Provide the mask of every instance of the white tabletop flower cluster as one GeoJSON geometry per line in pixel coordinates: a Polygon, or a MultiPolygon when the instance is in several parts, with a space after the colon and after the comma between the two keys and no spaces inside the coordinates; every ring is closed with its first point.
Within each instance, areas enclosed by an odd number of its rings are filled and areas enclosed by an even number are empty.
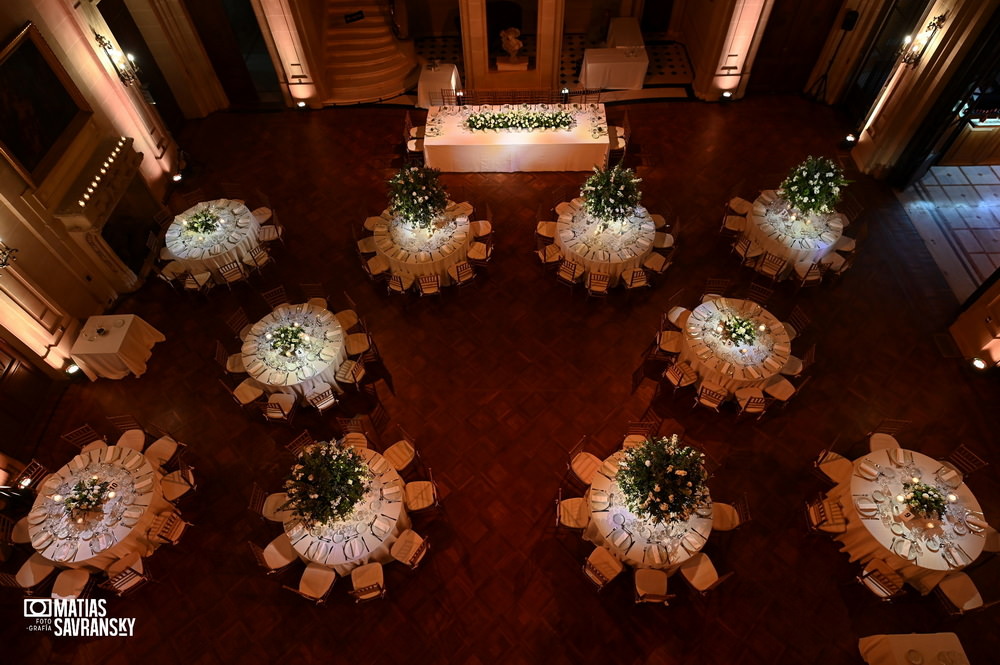
{"type": "Polygon", "coordinates": [[[575,124],[575,116],[571,113],[564,110],[522,110],[479,112],[470,114],[466,120],[466,126],[472,131],[500,131],[569,130],[575,124]]]}
{"type": "Polygon", "coordinates": [[[641,193],[637,185],[641,182],[631,169],[623,168],[620,164],[608,169],[594,168],[594,174],[589,177],[580,191],[585,203],[585,209],[589,215],[605,223],[623,223],[633,216],[641,199],[641,193]]]}
{"type": "Polygon", "coordinates": [[[840,199],[841,188],[850,182],[843,177],[842,170],[833,161],[827,158],[809,156],[805,161],[794,168],[781,184],[778,194],[794,208],[804,213],[831,213],[840,199]]]}

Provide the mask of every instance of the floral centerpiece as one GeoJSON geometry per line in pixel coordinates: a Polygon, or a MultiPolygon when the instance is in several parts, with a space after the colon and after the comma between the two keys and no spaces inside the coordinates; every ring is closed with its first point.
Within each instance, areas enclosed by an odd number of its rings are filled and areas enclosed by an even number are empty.
{"type": "Polygon", "coordinates": [[[694,448],[681,445],[677,435],[666,438],[653,438],[625,452],[617,476],[617,482],[624,495],[626,504],[634,514],[648,518],[655,523],[687,520],[698,505],[707,501],[706,473],[703,464],[704,455],[694,448]]]}
{"type": "Polygon", "coordinates": [[[444,210],[447,204],[446,192],[439,180],[440,170],[423,167],[409,167],[401,170],[388,181],[390,192],[390,211],[405,223],[414,228],[430,229],[434,221],[444,210]]]}
{"type": "Polygon", "coordinates": [[[567,130],[571,128],[575,121],[573,114],[563,110],[549,111],[528,111],[518,110],[512,111],[477,113],[470,114],[466,121],[466,125],[470,130],[477,131],[524,130],[567,130]]]}
{"type": "Polygon", "coordinates": [[[304,331],[297,322],[293,322],[291,325],[279,327],[266,334],[265,337],[270,343],[271,347],[283,355],[290,357],[297,354],[303,344],[309,340],[309,336],[304,331]]]}
{"type": "Polygon", "coordinates": [[[219,216],[209,211],[202,211],[192,215],[183,222],[185,229],[190,232],[198,234],[209,234],[214,232],[217,228],[220,222],[219,216]]]}
{"type": "Polygon", "coordinates": [[[946,497],[936,488],[923,482],[908,482],[903,484],[902,503],[906,505],[917,514],[928,518],[937,519],[945,512],[947,504],[946,497]]]}
{"type": "Polygon", "coordinates": [[[721,335],[722,339],[738,346],[743,345],[750,345],[756,340],[757,332],[753,322],[746,318],[734,315],[731,315],[721,321],[717,329],[721,335]]]}
{"type": "Polygon", "coordinates": [[[303,449],[284,484],[288,500],[280,509],[291,511],[309,526],[325,525],[348,517],[363,498],[370,486],[372,477],[370,469],[362,457],[350,446],[332,442],[315,444],[303,449]]]}
{"type": "Polygon", "coordinates": [[[623,223],[633,215],[641,199],[641,193],[638,188],[641,179],[637,178],[632,170],[616,165],[612,168],[603,170],[595,167],[594,174],[589,177],[581,189],[581,195],[585,200],[585,211],[594,218],[608,223],[613,222],[623,223]]]}
{"type": "Polygon", "coordinates": [[[109,492],[110,482],[106,481],[100,481],[96,475],[91,478],[77,482],[69,494],[62,498],[64,509],[67,514],[72,514],[78,511],[83,512],[92,511],[98,509],[108,497],[114,494],[109,492]]]}
{"type": "Polygon", "coordinates": [[[841,168],[828,158],[809,156],[806,160],[791,171],[782,183],[777,193],[793,208],[803,213],[831,213],[840,199],[840,189],[851,181],[844,179],[841,168]]]}

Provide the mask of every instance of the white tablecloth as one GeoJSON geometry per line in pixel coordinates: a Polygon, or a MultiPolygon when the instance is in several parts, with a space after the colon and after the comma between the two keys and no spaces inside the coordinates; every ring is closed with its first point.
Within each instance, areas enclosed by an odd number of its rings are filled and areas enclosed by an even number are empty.
{"type": "Polygon", "coordinates": [[[93,316],[87,320],[70,352],[72,359],[92,381],[102,378],[121,379],[131,373],[138,377],[146,371],[146,363],[152,354],[152,348],[156,343],[165,341],[164,335],[135,314],[93,316]],[[98,333],[99,328],[105,330],[103,335],[98,333]]]}
{"type": "Polygon", "coordinates": [[[326,383],[333,387],[337,387],[335,376],[339,367],[346,357],[346,351],[343,331],[335,316],[327,310],[307,304],[280,305],[253,325],[242,347],[242,359],[248,374],[260,388],[269,393],[279,392],[292,393],[304,397],[316,391],[317,383],[326,383]],[[273,348],[265,335],[297,322],[309,339],[302,346],[302,354],[286,357],[273,348]]]}
{"type": "Polygon", "coordinates": [[[986,539],[970,530],[964,519],[967,512],[972,511],[982,518],[980,505],[971,491],[964,483],[953,489],[937,481],[935,475],[942,463],[920,452],[904,450],[900,452],[910,462],[898,467],[894,449],[875,451],[854,462],[854,472],[849,481],[830,492],[841,503],[848,528],[846,532],[836,536],[853,560],[869,560],[873,558],[884,560],[906,580],[925,593],[949,571],[962,569],[982,554],[986,539]],[[937,485],[945,495],[953,493],[958,501],[950,506],[943,520],[916,519],[908,524],[896,517],[894,497],[902,493],[902,482],[911,480],[911,474],[932,485],[937,485]],[[878,464],[884,475],[875,480],[864,477],[860,466],[867,460],[871,465],[878,464]],[[859,502],[874,505],[864,517],[859,509],[859,502]],[[899,555],[904,542],[911,543],[908,557],[899,555]]]}
{"type": "Polygon", "coordinates": [[[584,536],[594,544],[607,547],[616,558],[636,568],[674,568],[702,549],[712,529],[712,513],[710,501],[686,521],[655,524],[646,518],[636,516],[625,505],[624,498],[615,479],[623,451],[618,451],[607,459],[595,475],[589,492],[591,520],[584,536]]]}
{"type": "Polygon", "coordinates": [[[612,48],[585,48],[581,77],[581,85],[585,88],[616,89],[627,89],[636,90],[642,88],[648,67],[649,61],[645,48],[635,46],[612,48]]]}
{"type": "Polygon", "coordinates": [[[146,531],[158,514],[171,506],[162,496],[159,474],[152,463],[140,452],[117,446],[111,446],[85,452],[75,457],[46,481],[41,487],[28,517],[29,533],[34,549],[59,567],[102,570],[122,556],[134,551],[147,553],[157,546],[146,539],[146,531]],[[116,492],[116,496],[105,500],[98,511],[78,515],[84,520],[80,524],[65,511],[63,503],[54,501],[53,495],[68,496],[77,482],[96,476],[101,481],[111,481],[109,489],[116,492]]]}
{"type": "MultiPolygon", "coordinates": [[[[374,233],[376,252],[387,260],[393,273],[414,277],[435,274],[441,278],[443,284],[450,283],[449,268],[466,259],[472,240],[468,216],[464,214],[455,215],[447,210],[431,231],[412,228],[396,218],[383,225],[376,226],[374,233]]],[[[453,209],[462,212],[470,208],[453,209]]]]}
{"type": "Polygon", "coordinates": [[[557,222],[555,241],[566,259],[583,266],[587,272],[596,272],[610,275],[612,287],[617,284],[622,273],[641,266],[644,259],[652,250],[652,245],[655,234],[655,225],[645,208],[640,207],[629,221],[622,225],[616,224],[604,225],[591,217],[582,209],[561,215],[557,222]]]}
{"type": "Polygon", "coordinates": [[[449,90],[453,93],[461,87],[461,80],[456,65],[448,63],[439,65],[437,70],[431,70],[425,65],[421,70],[418,82],[417,101],[417,108],[429,108],[433,105],[439,106],[443,103],[441,90],[449,90]]]}
{"type": "Polygon", "coordinates": [[[236,200],[220,199],[199,203],[177,216],[167,230],[165,238],[165,246],[175,260],[181,263],[186,270],[193,273],[211,272],[231,262],[240,260],[259,244],[258,238],[259,224],[243,202],[236,200]],[[198,212],[208,212],[217,216],[221,221],[214,232],[206,234],[195,233],[186,229],[184,222],[198,212]]]}
{"type": "Polygon", "coordinates": [[[679,358],[690,363],[699,376],[732,392],[741,388],[762,386],[782,368],[790,356],[791,347],[787,331],[776,317],[752,301],[729,298],[719,298],[702,304],[693,310],[684,329],[684,341],[679,358]],[[734,315],[751,320],[756,328],[763,324],[765,331],[758,330],[755,342],[749,345],[735,345],[724,340],[717,328],[723,320],[734,315]]]}
{"type": "Polygon", "coordinates": [[[859,650],[866,663],[870,665],[915,665],[919,663],[926,665],[968,665],[968,661],[960,641],[955,633],[936,633],[932,634],[909,634],[873,635],[859,639],[859,650]]]}
{"type": "Polygon", "coordinates": [[[594,166],[603,166],[610,148],[604,106],[599,104],[576,104],[530,105],[467,107],[431,107],[428,115],[424,147],[425,161],[428,166],[449,172],[591,171],[594,166]],[[518,109],[543,110],[568,110],[576,116],[576,124],[568,130],[514,131],[473,131],[464,126],[469,113],[518,109]]]}
{"type": "Polygon", "coordinates": [[[330,567],[340,575],[349,575],[353,568],[375,561],[386,563],[392,561],[390,548],[401,532],[411,525],[404,505],[403,480],[382,455],[372,449],[355,449],[366,460],[374,475],[371,487],[361,503],[347,519],[323,527],[308,529],[290,512],[282,513],[287,516],[283,528],[302,559],[330,567]]]}
{"type": "Polygon", "coordinates": [[[843,221],[840,214],[806,214],[793,212],[788,209],[787,202],[779,198],[769,205],[765,204],[764,199],[758,198],[754,203],[748,220],[746,232],[752,241],[766,251],[793,262],[816,262],[831,252],[834,245],[843,233],[843,221]]]}

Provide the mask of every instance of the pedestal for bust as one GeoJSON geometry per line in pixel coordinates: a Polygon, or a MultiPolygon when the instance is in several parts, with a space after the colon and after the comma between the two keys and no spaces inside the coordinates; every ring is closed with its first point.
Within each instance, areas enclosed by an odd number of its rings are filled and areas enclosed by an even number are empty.
{"type": "Polygon", "coordinates": [[[501,56],[497,58],[497,71],[527,71],[529,65],[528,58],[523,58],[505,57],[501,56]]]}

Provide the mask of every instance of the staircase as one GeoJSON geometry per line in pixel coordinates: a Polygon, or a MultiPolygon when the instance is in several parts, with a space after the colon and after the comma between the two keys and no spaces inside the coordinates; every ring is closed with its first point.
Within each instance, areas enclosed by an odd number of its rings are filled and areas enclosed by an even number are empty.
{"type": "Polygon", "coordinates": [[[323,45],[325,58],[323,77],[327,94],[323,104],[344,104],[377,101],[397,96],[414,87],[418,77],[419,71],[412,43],[398,41],[391,30],[386,0],[327,0],[323,45]],[[343,17],[359,11],[364,11],[364,19],[348,24],[343,17]]]}

